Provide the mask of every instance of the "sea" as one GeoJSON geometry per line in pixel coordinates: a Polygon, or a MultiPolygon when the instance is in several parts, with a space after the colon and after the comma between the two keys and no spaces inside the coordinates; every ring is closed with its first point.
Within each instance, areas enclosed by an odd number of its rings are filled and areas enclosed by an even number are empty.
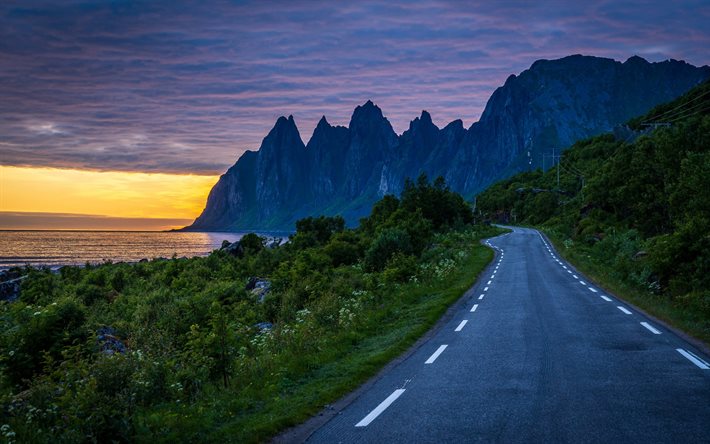
{"type": "MultiPolygon", "coordinates": [[[[231,242],[239,240],[245,233],[195,232],[141,232],[93,231],[0,231],[0,270],[21,266],[49,267],[54,269],[67,265],[83,265],[87,263],[96,264],[108,261],[115,262],[136,262],[142,259],[206,256],[212,251],[221,247],[223,240],[231,242]]],[[[285,233],[259,233],[267,237],[288,237],[285,233]]]]}

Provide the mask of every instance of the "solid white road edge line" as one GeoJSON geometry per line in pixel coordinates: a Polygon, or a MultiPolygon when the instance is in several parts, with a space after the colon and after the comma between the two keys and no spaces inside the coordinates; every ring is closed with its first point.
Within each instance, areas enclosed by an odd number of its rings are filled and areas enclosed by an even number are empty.
{"type": "Polygon", "coordinates": [[[624,313],[628,315],[632,314],[632,312],[621,306],[617,306],[618,309],[624,313]]]}
{"type": "Polygon", "coordinates": [[[368,425],[382,413],[386,409],[399,397],[405,392],[405,389],[397,389],[389,396],[383,401],[363,419],[354,426],[357,427],[364,427],[368,425]]]}
{"type": "Polygon", "coordinates": [[[677,353],[678,352],[697,366],[702,369],[706,370],[710,369],[710,365],[701,359],[690,352],[680,348],[676,349],[677,353]]]}
{"type": "Polygon", "coordinates": [[[650,331],[654,334],[658,335],[662,333],[646,322],[641,322],[640,324],[650,331]]]}
{"type": "Polygon", "coordinates": [[[445,344],[439,347],[425,362],[425,364],[432,364],[447,347],[449,345],[445,344]]]}
{"type": "Polygon", "coordinates": [[[458,326],[457,326],[455,330],[456,332],[460,332],[466,324],[469,321],[467,320],[462,320],[458,326]]]}

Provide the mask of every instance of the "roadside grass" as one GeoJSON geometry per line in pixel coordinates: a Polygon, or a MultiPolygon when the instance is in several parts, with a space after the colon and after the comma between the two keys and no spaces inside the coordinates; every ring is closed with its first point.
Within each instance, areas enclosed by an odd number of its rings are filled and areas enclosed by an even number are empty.
{"type": "Polygon", "coordinates": [[[666,296],[654,294],[649,291],[643,291],[631,283],[621,278],[616,277],[608,265],[603,262],[602,258],[596,257],[593,250],[576,244],[570,248],[564,245],[564,238],[555,231],[536,227],[546,234],[560,254],[577,268],[600,285],[624,300],[638,307],[657,318],[703,342],[706,346],[710,346],[710,322],[694,306],[686,306],[666,296]]]}
{"type": "MultiPolygon", "coordinates": [[[[250,384],[237,390],[216,391],[199,404],[177,411],[174,404],[166,405],[164,413],[154,408],[137,422],[145,428],[138,427],[138,437],[150,437],[151,442],[166,442],[192,440],[247,442],[263,442],[289,427],[303,422],[351,391],[373,376],[384,366],[409,348],[439,320],[446,310],[470,288],[493,257],[492,250],[476,242],[469,250],[468,255],[445,279],[435,279],[422,283],[410,282],[393,286],[386,299],[381,297],[374,306],[362,314],[362,323],[356,332],[337,333],[320,344],[318,350],[308,356],[291,356],[291,360],[307,360],[304,364],[308,371],[295,381],[283,376],[291,363],[285,362],[283,356],[266,357],[256,372],[271,383],[250,384]],[[208,425],[213,428],[205,434],[208,425]]],[[[505,230],[490,229],[478,239],[495,235],[505,230]]]]}

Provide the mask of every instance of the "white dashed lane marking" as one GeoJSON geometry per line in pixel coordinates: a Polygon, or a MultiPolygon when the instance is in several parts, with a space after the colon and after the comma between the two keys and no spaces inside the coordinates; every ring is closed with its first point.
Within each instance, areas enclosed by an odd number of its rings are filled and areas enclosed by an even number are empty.
{"type": "Polygon", "coordinates": [[[684,349],[679,348],[675,350],[701,369],[706,370],[710,369],[710,364],[709,364],[696,355],[684,349]]]}
{"type": "Polygon", "coordinates": [[[439,347],[425,362],[425,364],[432,364],[441,354],[446,349],[448,345],[444,344],[439,347]]]}
{"type": "Polygon", "coordinates": [[[405,389],[397,389],[387,398],[383,401],[363,419],[354,426],[357,427],[365,427],[371,423],[375,419],[386,409],[399,397],[405,392],[405,389]]]}
{"type": "Polygon", "coordinates": [[[467,320],[462,320],[458,326],[457,326],[455,330],[456,332],[460,332],[466,324],[469,321],[467,320]]]}
{"type": "Polygon", "coordinates": [[[650,331],[654,334],[658,335],[662,333],[661,332],[646,322],[641,322],[640,324],[650,331]]]}
{"type": "Polygon", "coordinates": [[[612,300],[606,296],[602,295],[599,296],[604,300],[608,302],[611,302],[612,300]]]}
{"type": "Polygon", "coordinates": [[[618,309],[624,313],[628,315],[632,314],[632,312],[621,306],[617,306],[618,309]]]}
{"type": "Polygon", "coordinates": [[[474,304],[471,309],[470,312],[475,312],[478,306],[478,304],[474,304]]]}

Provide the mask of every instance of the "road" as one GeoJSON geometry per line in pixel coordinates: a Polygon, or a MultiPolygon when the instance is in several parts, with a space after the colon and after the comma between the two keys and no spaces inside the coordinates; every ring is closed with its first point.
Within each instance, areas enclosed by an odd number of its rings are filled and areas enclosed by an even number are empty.
{"type": "Polygon", "coordinates": [[[548,242],[535,230],[515,228],[514,232],[488,240],[496,250],[496,258],[465,297],[467,302],[439,331],[401,363],[390,369],[348,406],[310,436],[308,443],[575,442],[615,443],[620,442],[710,442],[710,358],[688,342],[596,286],[560,258],[548,242]]]}

